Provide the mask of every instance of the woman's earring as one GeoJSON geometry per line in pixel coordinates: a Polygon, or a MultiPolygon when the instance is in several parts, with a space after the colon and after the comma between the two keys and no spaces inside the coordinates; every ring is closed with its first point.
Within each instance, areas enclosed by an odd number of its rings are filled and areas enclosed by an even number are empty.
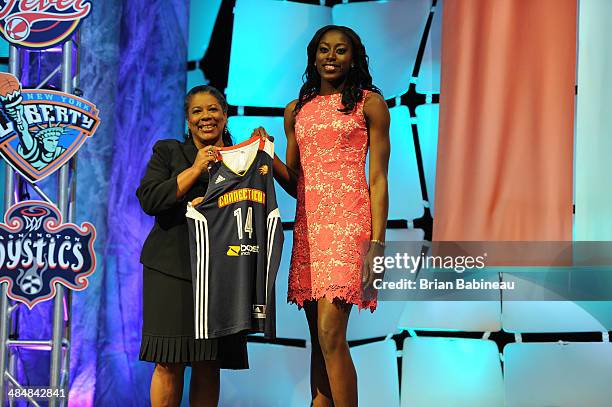
{"type": "Polygon", "coordinates": [[[225,134],[223,135],[227,135],[228,134],[228,130],[227,127],[224,127],[223,133],[225,134]]]}

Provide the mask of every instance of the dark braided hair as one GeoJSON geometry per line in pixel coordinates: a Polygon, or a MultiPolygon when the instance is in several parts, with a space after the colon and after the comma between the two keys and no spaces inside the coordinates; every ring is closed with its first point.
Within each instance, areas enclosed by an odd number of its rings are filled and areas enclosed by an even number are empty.
{"type": "Polygon", "coordinates": [[[307,55],[308,59],[307,66],[302,78],[304,82],[300,90],[298,101],[294,110],[294,116],[310,100],[317,96],[320,90],[321,78],[315,66],[316,56],[320,42],[324,34],[331,30],[337,30],[344,34],[351,42],[353,66],[349,70],[344,87],[342,91],[342,104],[344,107],[338,111],[348,114],[353,111],[356,105],[363,97],[363,90],[368,90],[381,94],[380,89],[372,84],[372,79],[368,67],[369,59],[366,53],[365,48],[360,38],[352,29],[345,26],[327,25],[317,31],[307,46],[307,55]]]}
{"type": "MultiPolygon", "coordinates": [[[[184,111],[186,116],[188,116],[189,105],[193,96],[200,93],[207,93],[215,97],[221,106],[224,113],[227,115],[228,109],[228,104],[225,98],[221,92],[213,86],[205,85],[199,85],[192,88],[187,94],[184,100],[184,111]]],[[[233,144],[232,137],[226,125],[222,132],[222,139],[224,146],[232,146],[233,144]]],[[[191,138],[191,134],[189,132],[185,135],[185,139],[191,138]]]]}

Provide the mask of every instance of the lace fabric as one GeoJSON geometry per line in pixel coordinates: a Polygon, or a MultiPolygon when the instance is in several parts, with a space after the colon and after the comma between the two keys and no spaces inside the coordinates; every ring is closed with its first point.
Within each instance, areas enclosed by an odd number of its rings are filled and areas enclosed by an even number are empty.
{"type": "Polygon", "coordinates": [[[365,163],[368,147],[368,135],[363,109],[366,93],[362,100],[349,115],[337,111],[342,107],[340,94],[318,96],[303,106],[296,118],[295,133],[300,155],[301,171],[298,177],[297,194],[297,206],[289,281],[288,300],[302,307],[305,301],[327,298],[331,301],[338,300],[374,310],[376,306],[376,300],[364,301],[361,297],[362,243],[369,240],[371,235],[371,219],[369,191],[365,174],[365,163]]]}

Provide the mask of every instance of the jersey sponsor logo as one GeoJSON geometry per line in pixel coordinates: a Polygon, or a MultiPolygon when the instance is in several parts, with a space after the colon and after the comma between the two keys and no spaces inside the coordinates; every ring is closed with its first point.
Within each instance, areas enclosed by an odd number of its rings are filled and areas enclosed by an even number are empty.
{"type": "Polygon", "coordinates": [[[260,166],[258,170],[261,175],[267,175],[269,171],[269,169],[268,165],[263,164],[265,165],[260,166]]]}
{"type": "Polygon", "coordinates": [[[228,251],[227,249],[226,255],[230,257],[247,256],[253,253],[259,253],[259,245],[247,245],[243,244],[241,245],[232,245],[228,246],[228,251]]]}
{"type": "Polygon", "coordinates": [[[0,116],[0,155],[16,170],[31,182],[36,182],[55,172],[75,154],[86,139],[94,134],[100,122],[97,107],[90,102],[70,94],[48,90],[22,90],[21,85],[15,76],[5,73],[0,73],[0,108],[2,112],[0,116]]]}
{"type": "Polygon", "coordinates": [[[228,247],[227,256],[235,257],[240,255],[240,246],[238,245],[231,245],[228,247]]]}
{"type": "Polygon", "coordinates": [[[92,9],[91,1],[85,0],[0,0],[0,31],[4,38],[15,45],[23,48],[38,49],[49,48],[68,40],[73,32],[77,30],[82,21],[89,15],[92,9]]]}
{"type": "Polygon", "coordinates": [[[215,184],[218,184],[226,180],[225,179],[221,174],[219,174],[215,181],[215,184]]]}
{"type": "Polygon", "coordinates": [[[222,195],[218,198],[218,207],[221,208],[228,205],[238,202],[243,201],[250,201],[262,204],[265,204],[265,193],[261,190],[249,188],[241,188],[226,193],[222,195]]]}
{"type": "Polygon", "coordinates": [[[0,282],[8,282],[8,298],[24,303],[31,309],[37,304],[55,296],[55,283],[59,283],[70,289],[80,291],[88,287],[88,276],[95,272],[96,260],[93,245],[96,233],[94,226],[86,221],[80,226],[70,223],[62,223],[62,216],[57,208],[45,202],[37,201],[24,201],[11,207],[5,215],[5,223],[0,223],[0,282]]]}

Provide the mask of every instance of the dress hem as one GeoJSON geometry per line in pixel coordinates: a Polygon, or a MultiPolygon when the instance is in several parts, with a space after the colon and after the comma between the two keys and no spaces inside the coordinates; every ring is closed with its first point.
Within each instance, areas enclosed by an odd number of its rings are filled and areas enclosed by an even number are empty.
{"type": "Polygon", "coordinates": [[[317,301],[324,298],[331,302],[339,301],[346,304],[349,304],[358,306],[358,311],[361,311],[363,309],[369,309],[372,314],[377,306],[377,300],[365,301],[360,301],[356,299],[347,297],[342,295],[332,295],[324,294],[322,295],[313,295],[303,298],[297,298],[296,296],[292,296],[287,298],[287,303],[291,303],[297,305],[299,310],[303,309],[304,302],[309,301],[317,301]]]}

